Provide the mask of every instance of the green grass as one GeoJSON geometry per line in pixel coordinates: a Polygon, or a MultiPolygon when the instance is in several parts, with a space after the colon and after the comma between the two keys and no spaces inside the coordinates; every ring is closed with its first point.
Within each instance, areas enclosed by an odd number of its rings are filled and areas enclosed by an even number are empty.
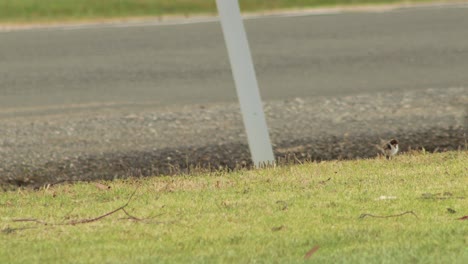
{"type": "MultiPolygon", "coordinates": [[[[0,23],[25,23],[84,20],[148,16],[156,16],[176,14],[216,13],[215,0],[98,0],[0,0],[0,23]]],[[[323,0],[240,0],[242,11],[255,11],[277,9],[310,7],[343,5],[395,3],[404,2],[431,2],[431,0],[323,0]]]]}
{"type": "Polygon", "coordinates": [[[468,151],[433,154],[410,154],[398,156],[393,160],[376,159],[352,161],[335,161],[230,173],[219,173],[123,180],[103,183],[111,187],[108,191],[97,188],[93,182],[54,186],[36,191],[22,190],[0,193],[0,263],[252,263],[299,263],[303,262],[328,263],[468,263],[468,221],[455,220],[468,214],[468,151]],[[135,190],[135,194],[126,209],[131,215],[145,219],[141,221],[125,219],[126,215],[121,211],[94,222],[74,225],[60,225],[105,214],[125,204],[135,190]],[[363,213],[383,216],[396,215],[408,211],[416,213],[387,218],[360,217],[363,213]],[[48,225],[32,222],[14,222],[26,218],[47,221],[48,225]],[[320,247],[308,260],[304,260],[305,254],[316,245],[320,247]],[[378,199],[382,196],[394,196],[396,199],[378,199]]]}

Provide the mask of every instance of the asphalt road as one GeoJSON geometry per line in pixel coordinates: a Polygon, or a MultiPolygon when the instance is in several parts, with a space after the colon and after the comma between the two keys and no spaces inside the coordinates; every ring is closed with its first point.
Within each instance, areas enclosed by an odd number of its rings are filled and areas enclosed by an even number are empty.
{"type": "MultiPolygon", "coordinates": [[[[208,22],[182,25],[116,27],[98,26],[80,29],[63,29],[59,28],[5,32],[0,32],[0,111],[28,108],[50,107],[56,105],[84,105],[148,103],[158,106],[236,101],[235,91],[219,22],[208,22]]],[[[468,5],[453,6],[403,9],[389,12],[360,12],[289,17],[271,17],[246,20],[246,24],[262,95],[265,100],[299,97],[332,96],[446,87],[468,87],[468,5]]]]}
{"type": "MultiPolygon", "coordinates": [[[[198,167],[214,169],[250,166],[250,156],[219,22],[207,22],[175,25],[130,25],[126,24],[22,30],[0,33],[0,185],[34,186],[65,181],[108,179],[132,176],[147,176],[185,172],[198,167]]],[[[276,158],[283,161],[346,159],[375,157],[380,139],[399,138],[401,151],[424,148],[427,152],[466,149],[468,121],[468,5],[457,6],[402,9],[390,12],[358,12],[334,14],[271,17],[246,20],[246,24],[265,108],[266,116],[276,158]]]]}

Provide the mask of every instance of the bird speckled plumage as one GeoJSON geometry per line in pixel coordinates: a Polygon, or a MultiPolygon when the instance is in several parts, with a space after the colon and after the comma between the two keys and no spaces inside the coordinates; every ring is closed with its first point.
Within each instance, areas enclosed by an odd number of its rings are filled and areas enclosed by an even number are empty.
{"type": "Polygon", "coordinates": [[[399,150],[399,146],[398,145],[399,143],[397,139],[391,139],[391,140],[387,142],[382,146],[383,152],[387,159],[389,159],[393,156],[397,154],[399,150]]]}

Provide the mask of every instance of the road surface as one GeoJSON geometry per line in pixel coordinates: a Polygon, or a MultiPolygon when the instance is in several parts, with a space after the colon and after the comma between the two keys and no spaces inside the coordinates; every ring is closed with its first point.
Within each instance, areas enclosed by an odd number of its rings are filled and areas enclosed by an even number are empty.
{"type": "MultiPolygon", "coordinates": [[[[192,104],[236,101],[235,91],[219,22],[159,26],[99,27],[69,30],[59,28],[8,32],[0,32],[0,109],[74,104],[105,103],[125,104],[146,102],[162,105],[192,104]]],[[[434,7],[404,9],[388,12],[363,12],[285,17],[271,17],[247,20],[246,24],[262,95],[265,100],[328,95],[332,96],[393,91],[402,91],[441,87],[459,87],[468,85],[468,5],[452,5],[444,8],[434,7]]]]}
{"type": "MultiPolygon", "coordinates": [[[[153,175],[185,171],[192,166],[228,167],[243,166],[249,163],[249,156],[235,95],[235,91],[219,22],[208,22],[174,25],[109,25],[72,28],[64,27],[0,32],[0,177],[0,181],[21,185],[35,185],[66,180],[125,177],[131,175],[153,175]]],[[[335,14],[283,16],[245,20],[276,156],[287,159],[290,152],[296,156],[292,159],[325,159],[371,157],[376,155],[374,144],[381,138],[398,137],[404,150],[423,147],[432,151],[455,149],[466,146],[468,91],[468,5],[450,5],[441,7],[406,8],[387,12],[354,12],[335,14]]]]}

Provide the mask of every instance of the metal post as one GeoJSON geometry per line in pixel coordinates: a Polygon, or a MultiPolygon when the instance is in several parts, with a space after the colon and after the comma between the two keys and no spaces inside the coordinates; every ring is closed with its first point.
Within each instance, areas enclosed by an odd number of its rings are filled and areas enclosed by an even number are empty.
{"type": "Polygon", "coordinates": [[[254,165],[258,167],[267,164],[274,164],[274,156],[263,109],[254,68],[248,43],[239,7],[238,0],[216,0],[218,10],[230,61],[244,123],[247,135],[249,147],[254,165]]]}

